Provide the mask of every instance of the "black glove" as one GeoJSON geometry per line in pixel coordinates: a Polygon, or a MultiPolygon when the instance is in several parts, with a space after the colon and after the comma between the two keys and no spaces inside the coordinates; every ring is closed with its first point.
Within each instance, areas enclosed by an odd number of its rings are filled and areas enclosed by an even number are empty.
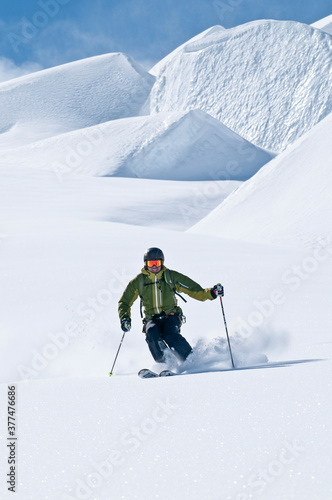
{"type": "Polygon", "coordinates": [[[210,291],[213,298],[214,299],[218,297],[219,296],[223,297],[224,295],[224,288],[221,284],[217,284],[213,288],[212,287],[210,291]]]}
{"type": "Polygon", "coordinates": [[[131,319],[127,317],[123,317],[121,320],[121,327],[122,331],[127,332],[129,332],[131,328],[131,319]]]}

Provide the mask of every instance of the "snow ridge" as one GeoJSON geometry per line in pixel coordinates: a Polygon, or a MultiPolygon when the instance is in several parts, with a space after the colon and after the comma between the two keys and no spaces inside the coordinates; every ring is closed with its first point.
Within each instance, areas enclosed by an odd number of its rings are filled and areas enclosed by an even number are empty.
{"type": "Polygon", "coordinates": [[[5,131],[15,126],[24,124],[26,128],[33,127],[41,128],[41,123],[44,130],[42,135],[35,134],[34,139],[45,137],[61,132],[77,129],[120,118],[138,115],[148,96],[154,81],[154,77],[146,72],[141,66],[123,53],[111,53],[71,63],[37,72],[0,84],[0,105],[1,109],[0,124],[0,130],[5,131]]]}
{"type": "Polygon", "coordinates": [[[203,111],[193,110],[188,112],[164,113],[146,117],[136,117],[110,121],[94,126],[62,134],[0,153],[0,165],[8,167],[26,166],[50,171],[60,175],[75,174],[179,180],[247,180],[275,155],[254,146],[203,111]]]}
{"type": "Polygon", "coordinates": [[[152,69],[157,79],[151,93],[151,114],[176,108],[186,110],[197,108],[204,110],[221,121],[235,132],[257,145],[277,152],[281,151],[330,113],[332,109],[332,97],[330,91],[332,83],[332,39],[330,35],[303,24],[289,21],[266,21],[249,23],[232,29],[210,31],[205,36],[184,45],[180,51],[176,51],[161,64],[152,69]]]}
{"type": "Polygon", "coordinates": [[[332,113],[310,131],[299,139],[284,152],[262,168],[259,172],[245,183],[207,216],[190,229],[189,232],[214,235],[219,233],[223,237],[288,245],[292,244],[313,247],[317,246],[320,240],[325,240],[327,245],[331,238],[330,220],[332,212],[332,199],[330,195],[330,187],[332,183],[331,161],[332,155],[332,113]]]}

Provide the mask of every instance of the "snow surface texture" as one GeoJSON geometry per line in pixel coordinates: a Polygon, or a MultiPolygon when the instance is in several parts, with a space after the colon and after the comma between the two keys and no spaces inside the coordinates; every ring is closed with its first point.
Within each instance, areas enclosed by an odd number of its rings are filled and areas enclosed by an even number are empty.
{"type": "Polygon", "coordinates": [[[257,21],[227,30],[222,28],[209,30],[201,37],[185,44],[182,48],[156,65],[151,71],[157,78],[151,93],[151,113],[174,110],[202,109],[221,121],[231,129],[255,144],[261,147],[280,152],[329,113],[332,109],[331,87],[332,83],[332,39],[330,35],[300,23],[281,21],[257,21]]]}
{"type": "MultiPolygon", "coordinates": [[[[198,57],[195,109],[182,108],[188,97],[185,77],[172,109],[146,117],[150,89],[155,79],[123,55],[101,56],[8,82],[7,95],[15,123],[6,118],[0,137],[0,411],[0,498],[5,500],[105,500],[330,500],[332,496],[331,399],[332,250],[330,197],[331,116],[317,123],[327,111],[326,67],[317,68],[315,85],[311,79],[312,59],[322,65],[331,38],[317,30],[295,23],[277,23],[265,21],[230,30],[214,27],[190,41],[198,57]],[[181,330],[195,350],[181,366],[170,352],[167,365],[182,376],[165,379],[140,380],[136,372],[143,367],[159,370],[165,367],[155,365],[144,341],[138,301],[132,307],[132,330],[125,335],[112,378],[108,376],[122,336],[116,305],[126,285],[141,269],[143,253],[149,245],[163,248],[167,266],[190,276],[206,288],[220,281],[225,287],[224,307],[230,339],[228,344],[219,299],[202,303],[189,298],[182,306],[188,321],[181,330]],[[233,93],[228,119],[242,111],[250,118],[251,130],[261,134],[260,122],[264,113],[270,118],[265,134],[289,140],[316,124],[281,155],[261,167],[271,156],[232,132],[214,116],[214,109],[220,109],[219,94],[199,80],[222,54],[227,55],[226,69],[234,70],[234,89],[239,85],[238,61],[242,49],[249,58],[247,69],[255,70],[261,85],[251,86],[245,77],[240,94],[233,93]],[[8,385],[16,384],[17,473],[15,493],[8,491],[8,385]],[[280,60],[267,49],[281,39],[280,60]],[[50,95],[50,107],[41,105],[38,97],[50,95]],[[53,76],[62,85],[62,92],[54,93],[53,76]],[[89,97],[100,83],[102,87],[94,103],[89,97]],[[209,109],[201,105],[203,95],[212,101],[209,109]],[[293,63],[300,71],[289,71],[288,63],[293,54],[293,63]],[[281,112],[289,106],[290,113],[275,115],[278,101],[281,112]],[[289,89],[298,89],[297,99],[290,100],[289,89]],[[278,96],[268,91],[272,77],[278,96]],[[229,345],[237,368],[231,369],[229,345]],[[243,102],[246,88],[258,96],[247,93],[248,103],[243,102]],[[280,71],[287,85],[278,85],[280,71]],[[251,54],[256,54],[256,68],[252,63],[251,54]],[[218,42],[230,34],[229,42],[218,42]],[[62,107],[68,97],[69,109],[62,107]]],[[[187,73],[183,46],[175,52],[183,61],[183,76],[187,73]]],[[[168,56],[167,64],[173,64],[174,53],[168,56]]],[[[223,72],[213,71],[224,82],[223,72]]]]}
{"type": "Polygon", "coordinates": [[[15,145],[15,138],[22,143],[22,130],[33,128],[29,135],[35,139],[49,136],[62,132],[98,124],[110,120],[137,115],[148,97],[154,78],[128,56],[120,53],[114,53],[94,57],[38,72],[0,84],[0,133],[7,132],[6,142],[15,145]]]}
{"type": "Polygon", "coordinates": [[[168,114],[163,113],[150,117],[138,117],[112,121],[64,134],[0,153],[0,166],[30,166],[51,171],[58,175],[75,174],[181,180],[247,180],[275,155],[254,146],[230,130],[218,121],[200,110],[194,111],[168,114]]]}
{"type": "Polygon", "coordinates": [[[217,235],[234,239],[242,239],[280,244],[299,244],[312,247],[321,245],[321,240],[327,242],[331,241],[332,201],[331,191],[332,181],[331,159],[332,155],[332,113],[318,124],[243,185],[223,203],[188,231],[195,233],[217,235]]]}

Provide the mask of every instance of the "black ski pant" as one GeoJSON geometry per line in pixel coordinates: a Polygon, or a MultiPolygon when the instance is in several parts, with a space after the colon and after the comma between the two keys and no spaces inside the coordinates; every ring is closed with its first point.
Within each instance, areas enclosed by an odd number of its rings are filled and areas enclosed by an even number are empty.
{"type": "Polygon", "coordinates": [[[192,348],[185,338],[180,334],[181,322],[179,315],[176,314],[152,319],[147,321],[145,325],[146,341],[153,357],[156,362],[161,362],[165,361],[164,354],[165,347],[167,346],[176,352],[180,359],[185,360],[191,352],[192,348]]]}

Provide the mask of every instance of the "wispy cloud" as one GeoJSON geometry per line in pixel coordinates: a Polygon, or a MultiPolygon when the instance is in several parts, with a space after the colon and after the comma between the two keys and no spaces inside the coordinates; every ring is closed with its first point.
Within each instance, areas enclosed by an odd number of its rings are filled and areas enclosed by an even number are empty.
{"type": "Polygon", "coordinates": [[[15,64],[12,60],[5,57],[0,57],[0,82],[2,82],[16,78],[34,72],[44,69],[40,64],[33,62],[26,62],[19,66],[15,64]]]}
{"type": "Polygon", "coordinates": [[[51,24],[39,35],[37,43],[32,47],[32,54],[34,60],[46,67],[53,66],[92,56],[110,52],[119,51],[119,47],[114,42],[111,37],[102,33],[91,32],[81,29],[75,22],[67,20],[61,20],[51,24]]]}
{"type": "Polygon", "coordinates": [[[19,65],[26,61],[34,61],[45,68],[92,56],[110,52],[125,52],[146,67],[150,67],[177,47],[199,33],[216,24],[221,24],[228,28],[256,19],[268,18],[297,20],[303,22],[312,22],[331,13],[331,0],[319,0],[313,3],[296,0],[292,2],[286,0],[218,0],[182,2],[178,0],[164,0],[160,3],[153,0],[94,0],[94,2],[87,0],[74,1],[46,0],[29,2],[19,1],[15,2],[15,9],[7,11],[4,7],[0,20],[0,54],[19,65]]]}

